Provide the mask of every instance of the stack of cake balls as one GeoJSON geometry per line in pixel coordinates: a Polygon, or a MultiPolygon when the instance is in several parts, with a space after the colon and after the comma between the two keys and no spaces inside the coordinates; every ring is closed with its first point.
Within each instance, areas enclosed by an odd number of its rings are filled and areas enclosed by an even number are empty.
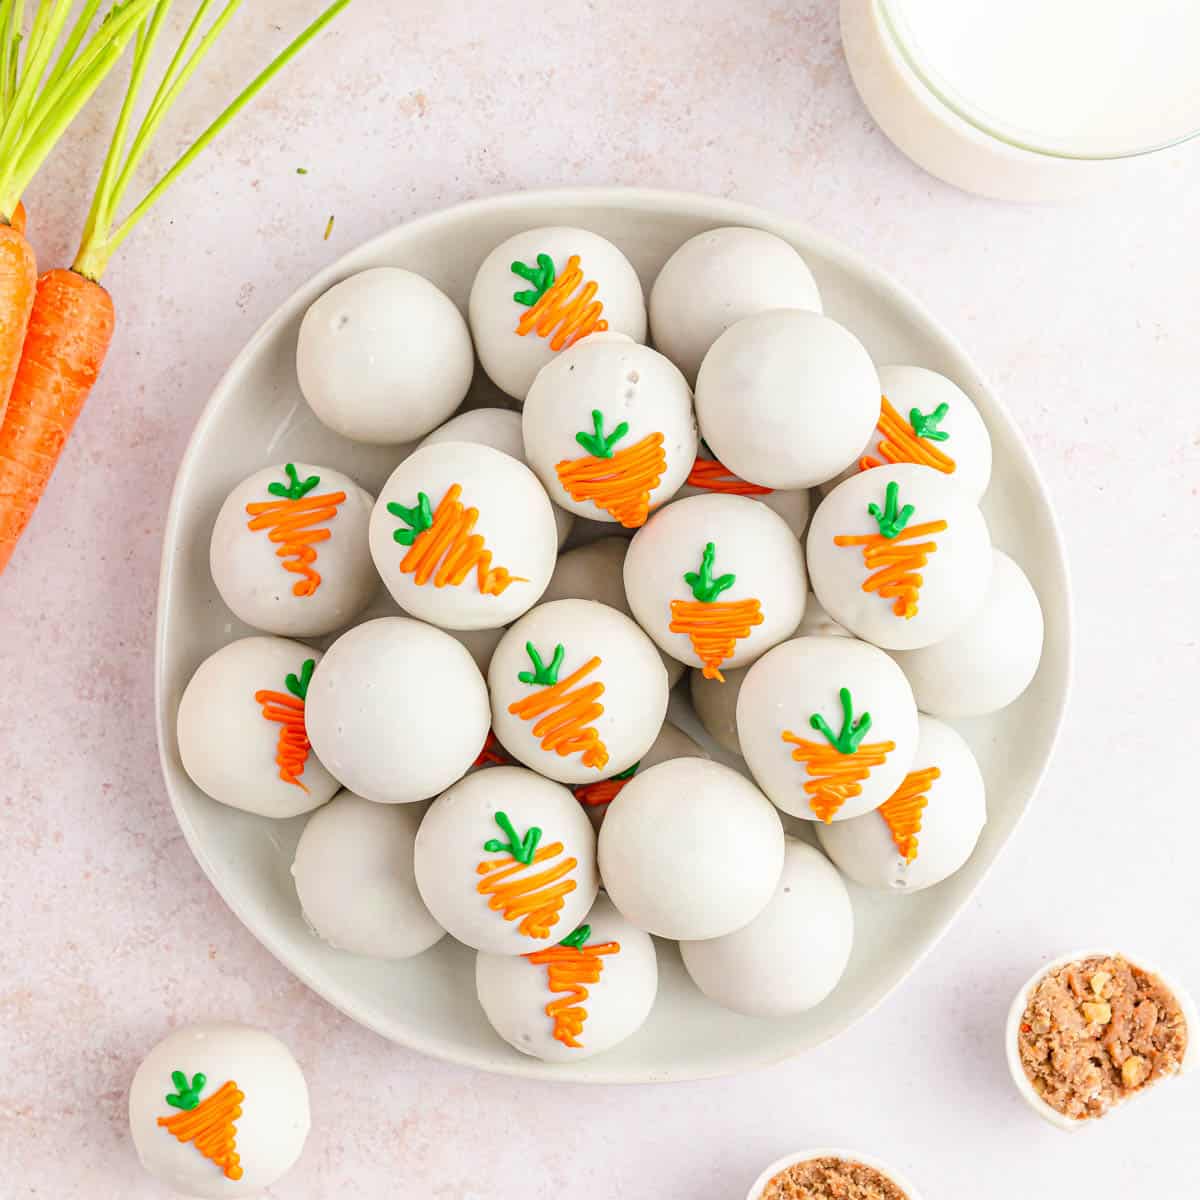
{"type": "Polygon", "coordinates": [[[313,414],[346,439],[394,447],[395,469],[375,496],[330,463],[275,461],[237,485],[219,511],[211,539],[211,574],[227,607],[261,634],[232,642],[199,665],[178,706],[178,752],[193,781],[214,800],[273,819],[308,816],[292,868],[299,905],[314,934],[347,954],[406,959],[449,935],[477,951],[478,1001],[497,1034],[521,1052],[554,1062],[580,1059],[615,1046],[642,1026],[656,999],[658,938],[678,941],[691,980],[716,1003],[744,1014],[787,1017],[823,1002],[850,959],[854,918],[847,884],[908,893],[937,884],[967,862],[986,820],[983,777],[967,743],[947,720],[990,713],[1013,701],[1032,680],[1041,654],[1042,612],[1022,569],[993,545],[979,505],[992,473],[990,436],[971,399],[947,377],[915,365],[876,365],[855,334],[825,315],[814,277],[792,245],[762,230],[722,227],[691,238],[663,266],[646,303],[638,273],[618,248],[591,231],[554,227],[518,232],[478,266],[466,316],[431,282],[399,267],[369,270],[338,283],[310,307],[298,335],[298,380],[313,414]],[[487,409],[467,401],[476,359],[506,400],[487,409]],[[725,766],[666,717],[673,687],[690,671],[671,712],[724,751],[725,766]]]}

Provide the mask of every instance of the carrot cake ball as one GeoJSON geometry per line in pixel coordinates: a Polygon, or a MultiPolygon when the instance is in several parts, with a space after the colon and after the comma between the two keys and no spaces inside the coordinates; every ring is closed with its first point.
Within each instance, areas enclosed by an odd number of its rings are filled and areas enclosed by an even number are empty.
{"type": "Polygon", "coordinates": [[[675,939],[717,938],[749,923],[771,900],[784,863],[784,836],[780,818],[762,793],[741,774],[720,764],[696,758],[675,758],[638,773],[611,803],[599,836],[599,865],[608,894],[621,913],[637,927],[659,936],[675,939]]]}
{"type": "Polygon", "coordinates": [[[469,321],[479,358],[486,373],[501,390],[523,402],[538,372],[561,351],[592,334],[609,330],[627,335],[636,342],[645,342],[646,314],[641,282],[627,258],[610,242],[596,234],[570,227],[543,227],[516,234],[494,249],[479,267],[469,298],[469,321]]]}
{"type": "Polygon", "coordinates": [[[625,588],[633,616],[661,648],[687,666],[702,667],[706,678],[722,680],[725,668],[747,665],[793,632],[803,616],[808,582],[801,547],[781,517],[753,500],[733,495],[702,495],[678,501],[661,510],[634,536],[624,563],[625,588]]]}
{"type": "Polygon", "coordinates": [[[792,309],[777,309],[745,318],[721,334],[707,354],[697,377],[695,403],[701,434],[718,461],[744,480],[775,489],[808,488],[829,480],[853,462],[868,440],[879,414],[879,378],[864,346],[844,327],[820,314],[792,309]]]}
{"type": "Polygon", "coordinates": [[[342,635],[327,651],[309,685],[305,717],[311,743],[343,786],[376,803],[407,803],[431,798],[459,778],[473,765],[489,732],[490,714],[486,683],[467,650],[451,636],[427,624],[400,617],[386,617],[364,623],[342,635]]]}
{"type": "Polygon", "coordinates": [[[129,1092],[129,1122],[134,1145],[142,1165],[153,1177],[178,1194],[203,1200],[225,1200],[259,1194],[284,1176],[300,1158],[310,1127],[309,1098],[304,1076],[286,1045],[265,1031],[230,1023],[203,1023],[177,1029],[151,1049],[136,1070],[129,1092]]]}
{"type": "Polygon", "coordinates": [[[466,396],[473,375],[474,357],[466,322],[454,303],[430,281],[408,270],[380,266],[357,274],[333,286],[309,308],[301,325],[297,349],[297,371],[301,390],[317,417],[337,433],[352,440],[380,444],[407,443],[422,437],[451,415],[466,396]]]}
{"type": "Polygon", "coordinates": [[[521,420],[528,461],[555,503],[580,516],[633,528],[643,526],[650,511],[668,501],[684,483],[695,459],[698,439],[690,389],[682,374],[667,358],[648,347],[624,339],[596,336],[560,353],[539,372],[527,396],[521,420]]]}
{"type": "Polygon", "coordinates": [[[950,636],[931,646],[896,652],[892,656],[908,677],[921,710],[941,717],[952,718],[988,715],[1014,702],[1032,682],[1040,663],[1044,632],[1043,616],[1035,590],[1020,567],[1006,554],[993,549],[990,578],[984,603],[971,619],[950,636]]]}
{"type": "Polygon", "coordinates": [[[632,619],[612,608],[589,600],[563,600],[537,606],[509,629],[493,654],[488,676],[493,729],[501,744],[520,762],[546,776],[568,784],[592,783],[636,765],[654,742],[665,718],[669,694],[667,675],[655,646],[632,619]]]}
{"type": "Polygon", "coordinates": [[[376,804],[345,790],[323,809],[310,817],[296,847],[292,873],[305,920],[315,933],[335,948],[353,954],[389,959],[404,959],[421,953],[445,936],[422,902],[416,887],[413,864],[415,835],[426,808],[423,804],[399,805],[376,804]]]}
{"type": "Polygon", "coordinates": [[[315,667],[323,655],[301,643],[273,637],[249,637],[230,643],[206,659],[191,678],[180,701],[176,722],[180,759],[185,770],[199,789],[224,805],[282,820],[310,811],[328,802],[340,786],[314,753],[306,732],[306,698],[315,667]]]}
{"type": "Polygon", "coordinates": [[[1051,969],[1031,991],[1018,1031],[1019,1059],[1028,1080],[1043,1102],[1070,1119],[1081,1120],[1104,1116],[1112,1106],[1182,1068],[1191,1034],[1179,999],[1162,980],[1118,955],[1098,955],[1051,969]]]}
{"type": "Polygon", "coordinates": [[[887,655],[864,642],[842,637],[802,637],[776,647],[756,663],[743,682],[736,707],[740,748],[756,781],[778,807],[794,816],[821,822],[844,821],[879,808],[902,783],[913,762],[918,742],[917,710],[907,680],[887,655]]]}
{"type": "Polygon", "coordinates": [[[817,837],[823,849],[847,876],[866,887],[914,892],[935,885],[959,870],[972,854],[987,819],[984,782],[975,757],[962,737],[952,728],[932,718],[920,714],[918,748],[911,767],[897,791],[875,811],[853,819],[816,827],[817,837]]]}
{"type": "Polygon", "coordinates": [[[595,901],[599,886],[595,831],[568,788],[520,767],[497,766],[462,779],[433,802],[418,831],[415,844],[415,876],[420,893],[434,918],[458,940],[473,948],[497,955],[523,955],[552,947],[578,927],[595,901]]]}
{"type": "Polygon", "coordinates": [[[605,895],[600,894],[582,923],[556,943],[520,957],[479,952],[476,959],[476,990],[487,1019],[500,1037],[522,1053],[549,1062],[578,1061],[610,1049],[631,1036],[644,1024],[656,999],[658,972],[653,939],[624,919],[605,895]]]}
{"type": "Polygon", "coordinates": [[[983,608],[992,572],[992,549],[987,525],[978,507],[943,474],[923,465],[900,464],[877,468],[852,476],[830,492],[814,513],[807,537],[807,561],[814,591],[832,618],[860,638],[887,649],[909,650],[936,644],[967,625],[983,608]]]}
{"type": "Polygon", "coordinates": [[[874,1167],[848,1158],[827,1155],[790,1164],[771,1178],[755,1200],[915,1200],[892,1179],[874,1167]]]}
{"type": "Polygon", "coordinates": [[[234,488],[218,512],[210,543],[210,569],[217,591],[236,617],[257,629],[286,636],[311,637],[323,635],[350,624],[370,602],[379,585],[370,560],[367,531],[374,498],[346,476],[330,468],[291,462],[258,470],[234,488]]]}
{"type": "Polygon", "coordinates": [[[782,872],[770,901],[751,922],[728,934],[706,940],[681,942],[680,949],[686,970],[703,993],[723,1007],[749,1016],[776,1017],[793,1015],[815,1007],[834,989],[848,965],[853,941],[853,913],[849,895],[839,873],[818,850],[796,839],[787,838],[782,872]]]}
{"type": "Polygon", "coordinates": [[[724,227],[699,233],[687,241],[666,261],[651,290],[649,308],[653,343],[678,366],[693,386],[703,359],[717,338],[729,327],[748,316],[774,309],[801,309],[821,313],[822,305],[814,277],[799,253],[787,242],[764,230],[740,227],[724,227]]]}
{"type": "Polygon", "coordinates": [[[414,617],[450,629],[485,629],[507,624],[536,604],[550,579],[557,553],[557,533],[551,502],[536,477],[523,463],[493,448],[475,443],[447,442],[419,448],[397,467],[382,489],[370,520],[370,551],[380,575],[399,606],[414,617]]]}

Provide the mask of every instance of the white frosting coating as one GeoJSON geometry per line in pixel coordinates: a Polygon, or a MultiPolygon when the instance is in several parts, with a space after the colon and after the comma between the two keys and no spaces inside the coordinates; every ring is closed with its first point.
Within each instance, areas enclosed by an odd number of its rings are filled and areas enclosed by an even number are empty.
{"type": "Polygon", "coordinates": [[[794,309],[778,309],[742,319],[719,337],[705,358],[697,378],[695,402],[701,433],[718,460],[743,479],[773,488],[790,489],[811,487],[835,476],[856,459],[869,437],[879,413],[879,379],[867,351],[852,333],[827,317],[794,309]]]}
{"type": "Polygon", "coordinates": [[[925,466],[898,464],[858,473],[837,486],[821,503],[812,517],[806,544],[806,555],[814,592],[831,616],[855,635],[887,649],[913,649],[938,643],[965,625],[980,611],[987,593],[992,567],[991,537],[981,511],[944,474],[925,466]],[[914,506],[905,530],[944,520],[947,528],[910,538],[903,530],[892,546],[932,544],[937,547],[911,569],[921,579],[915,616],[905,617],[895,611],[898,600],[864,588],[865,582],[883,568],[866,566],[862,545],[838,546],[835,537],[879,536],[881,527],[869,507],[887,513],[887,489],[895,482],[898,509],[914,506]]]}
{"type": "Polygon", "coordinates": [[[931,714],[948,718],[980,716],[995,712],[1016,700],[1033,680],[1041,659],[1045,623],[1038,599],[1024,571],[1007,555],[995,549],[990,581],[984,603],[971,619],[945,640],[926,648],[892,654],[911,682],[920,709],[931,714]]]}
{"type": "Polygon", "coordinates": [[[304,1077],[292,1054],[279,1039],[261,1030],[230,1023],[204,1023],[177,1029],[151,1049],[136,1070],[129,1093],[129,1120],[134,1145],[143,1167],[159,1181],[180,1195],[208,1200],[226,1200],[258,1194],[284,1176],[300,1157],[310,1128],[309,1097],[304,1077]],[[199,1074],[207,1080],[198,1095],[201,1106],[230,1081],[243,1093],[240,1115],[235,1118],[235,1149],[243,1176],[237,1181],[225,1177],[224,1168],[201,1152],[192,1141],[179,1141],[170,1129],[157,1124],[160,1117],[172,1118],[185,1111],[166,1102],[166,1095],[179,1095],[172,1074],[180,1071],[191,1085],[199,1074]]]}
{"type": "Polygon", "coordinates": [[[474,358],[467,324],[453,302],[430,281],[412,272],[391,266],[365,270],[333,286],[310,307],[301,324],[297,349],[297,370],[301,390],[317,417],[336,432],[352,440],[381,444],[405,443],[420,438],[450,416],[465,397],[473,376],[474,358]]]}
{"type": "Polygon", "coordinates": [[[569,257],[579,256],[583,279],[566,300],[572,301],[590,281],[598,285],[594,299],[603,305],[602,317],[610,331],[626,334],[636,342],[645,342],[646,314],[642,289],[636,271],[618,248],[597,234],[571,227],[542,227],[515,234],[493,250],[482,263],[473,284],[468,305],[471,331],[483,370],[501,390],[523,402],[538,371],[555,357],[551,337],[540,336],[535,330],[521,336],[516,329],[531,307],[513,300],[515,294],[531,290],[531,283],[512,271],[514,261],[534,268],[540,253],[552,259],[557,279],[563,276],[569,257]]]}
{"type": "Polygon", "coordinates": [[[832,992],[846,969],[853,943],[853,912],[847,889],[836,869],[817,850],[799,840],[787,838],[783,870],[771,901],[750,923],[725,936],[703,941],[683,941],[680,946],[683,963],[699,989],[721,1006],[749,1016],[784,1018],[816,1007],[832,992]]]}
{"type": "MultiPolygon", "coordinates": [[[[248,477],[234,488],[218,511],[210,544],[210,569],[220,597],[240,620],[265,632],[294,637],[321,636],[347,625],[369,604],[378,586],[370,558],[367,530],[374,498],[347,476],[330,468],[305,463],[292,463],[301,485],[314,476],[320,481],[310,489],[305,498],[346,493],[330,518],[315,509],[311,522],[300,517],[296,536],[324,528],[330,537],[311,545],[317,556],[308,566],[319,575],[319,583],[310,594],[297,594],[295,588],[306,583],[305,575],[286,569],[282,543],[272,540],[273,528],[249,529],[248,504],[281,503],[285,499],[269,492],[270,485],[291,486],[284,464],[269,466],[248,477]]],[[[273,514],[263,514],[263,521],[271,521],[273,514]]]]}
{"type": "MultiPolygon", "coordinates": [[[[264,705],[255,698],[263,690],[294,698],[286,683],[290,673],[300,685],[305,660],[321,661],[321,653],[297,642],[273,637],[249,637],[225,645],[202,663],[189,682],[180,701],[176,724],[180,758],[185,770],[200,789],[218,802],[267,817],[286,819],[312,810],[329,801],[340,786],[310,748],[297,784],[282,777],[277,757],[285,723],[263,716],[264,705]]],[[[272,699],[268,710],[285,707],[272,699]]]]}
{"type": "Polygon", "coordinates": [[[496,647],[506,631],[505,626],[490,629],[470,630],[446,630],[447,633],[467,649],[485,679],[491,660],[496,647]]]}
{"type": "MultiPolygon", "coordinates": [[[[370,551],[380,575],[399,606],[413,616],[449,629],[492,628],[509,623],[537,602],[553,571],[558,545],[552,504],[535,475],[523,463],[493,448],[476,443],[446,442],[417,449],[397,467],[382,489],[370,520],[370,551]],[[409,510],[417,507],[421,493],[427,496],[432,514],[436,514],[454,484],[462,490],[457,501],[468,510],[478,510],[468,537],[482,537],[491,571],[506,570],[512,579],[499,594],[481,591],[477,568],[473,565],[459,584],[438,585],[436,570],[422,584],[416,583],[416,571],[402,572],[400,566],[415,545],[396,542],[395,533],[412,530],[408,522],[388,509],[390,502],[409,510]]],[[[432,553],[440,570],[455,552],[448,539],[432,553]]]]}
{"type": "Polygon", "coordinates": [[[550,991],[547,963],[532,963],[525,957],[479,953],[476,960],[476,986],[479,999],[490,1024],[502,1038],[520,1052],[550,1062],[579,1061],[614,1047],[637,1031],[647,1019],[656,997],[658,974],[656,953],[652,938],[626,921],[602,893],[584,920],[591,932],[584,946],[598,948],[617,943],[618,951],[595,956],[601,964],[598,981],[585,983],[587,997],[576,1001],[586,1014],[574,1047],[554,1037],[555,1021],[546,1013],[546,1006],[564,998],[564,993],[550,991]]]}
{"type": "Polygon", "coordinates": [[[728,328],[744,318],[766,310],[791,308],[822,312],[822,304],[814,277],[801,256],[788,242],[761,229],[728,227],[701,232],[680,246],[665,263],[650,292],[649,313],[653,343],[681,369],[690,382],[694,383],[702,361],[716,339],[728,328]]]}
{"type": "Polygon", "coordinates": [[[915,858],[911,863],[900,852],[881,810],[851,820],[817,826],[817,836],[823,849],[846,875],[868,888],[914,892],[937,884],[961,868],[972,854],[986,821],[985,786],[979,767],[967,744],[956,731],[936,719],[920,715],[918,748],[909,772],[935,768],[941,773],[928,785],[915,858]]]}
{"type": "Polygon", "coordinates": [[[405,803],[431,798],[463,775],[473,763],[485,741],[491,720],[486,685],[468,651],[453,637],[429,625],[401,617],[384,617],[359,625],[336,640],[321,661],[309,687],[305,719],[312,744],[332,772],[347,788],[376,803],[405,803]]]}
{"type": "Polygon", "coordinates": [[[308,821],[297,845],[292,874],[304,916],[315,933],[334,947],[349,953],[388,959],[404,959],[421,953],[445,936],[417,892],[413,867],[414,841],[426,808],[423,804],[395,805],[376,804],[345,790],[308,821]]]}
{"type": "Polygon", "coordinates": [[[500,742],[518,761],[548,777],[570,785],[591,782],[619,773],[639,761],[652,745],[665,719],[669,689],[667,675],[656,647],[631,618],[614,609],[591,600],[566,599],[536,606],[507,631],[493,655],[487,678],[492,707],[492,727],[500,742]],[[544,747],[545,732],[534,733],[546,721],[556,730],[566,730],[564,708],[580,701],[592,715],[578,724],[578,734],[594,729],[608,756],[601,764],[585,762],[586,750],[563,753],[564,746],[544,747]],[[561,686],[595,657],[601,662],[569,688],[564,696],[530,718],[511,713],[510,706],[531,700],[554,684],[561,686]],[[536,674],[527,646],[531,645],[550,674],[543,683],[519,678],[536,674]],[[598,682],[604,693],[592,699],[580,698],[598,682]],[[564,655],[555,674],[551,663],[560,645],[564,655]]]}
{"type": "Polygon", "coordinates": [[[785,731],[825,749],[831,748],[825,736],[811,724],[812,714],[820,714],[836,736],[843,728],[842,688],[849,690],[855,724],[867,712],[872,720],[860,746],[895,743],[882,762],[870,768],[867,778],[857,782],[860,794],[847,797],[831,818],[840,822],[873,810],[890,797],[908,772],[917,748],[917,709],[905,676],[885,653],[863,642],[843,637],[802,637],[777,646],[752,667],[743,681],[737,705],[737,723],[740,748],[757,783],[778,807],[796,817],[817,821],[805,784],[812,778],[808,762],[794,760],[795,743],[783,740],[785,731]]]}
{"type": "MultiPolygon", "coordinates": [[[[595,413],[600,413],[604,439],[612,438],[623,423],[627,432],[608,447],[614,457],[655,435],[661,435],[665,466],[647,495],[651,510],[669,500],[685,481],[697,454],[698,438],[690,388],[680,371],[666,358],[649,347],[626,341],[587,339],[555,356],[538,374],[526,397],[522,420],[524,442],[529,462],[555,503],[580,516],[604,522],[617,522],[618,518],[590,498],[575,499],[558,477],[559,464],[595,456],[577,440],[577,435],[596,436],[595,413]]],[[[621,525],[636,526],[644,522],[634,513],[622,513],[621,525]]]]}
{"type": "MultiPolygon", "coordinates": [[[[415,876],[420,893],[434,918],[458,940],[473,948],[500,955],[524,955],[555,944],[579,925],[597,896],[596,836],[583,810],[568,788],[520,767],[497,766],[462,779],[433,802],[418,831],[415,846],[415,876]],[[477,890],[484,877],[476,870],[480,863],[512,862],[504,851],[484,849],[489,841],[507,843],[508,838],[495,817],[504,812],[521,840],[535,827],[541,830],[538,854],[560,843],[562,850],[524,869],[524,874],[534,878],[574,859],[574,865],[554,883],[573,883],[545,936],[521,932],[522,919],[508,920],[502,911],[489,907],[489,896],[477,890]]],[[[523,872],[516,872],[507,879],[516,884],[523,872]]]]}
{"type": "Polygon", "coordinates": [[[625,917],[647,932],[674,939],[701,939],[721,936],[750,922],[769,901],[783,866],[784,838],[780,817],[760,791],[741,774],[723,765],[697,758],[676,758],[639,772],[611,803],[598,838],[600,867],[609,896],[625,917]]]}

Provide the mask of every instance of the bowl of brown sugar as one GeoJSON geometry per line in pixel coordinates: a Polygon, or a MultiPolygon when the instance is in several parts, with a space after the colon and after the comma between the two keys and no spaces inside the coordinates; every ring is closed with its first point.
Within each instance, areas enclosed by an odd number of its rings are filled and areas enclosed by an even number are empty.
{"type": "Polygon", "coordinates": [[[778,1160],[765,1169],[748,1193],[747,1200],[923,1200],[916,1190],[891,1168],[870,1157],[843,1150],[821,1149],[796,1153],[778,1160]]]}

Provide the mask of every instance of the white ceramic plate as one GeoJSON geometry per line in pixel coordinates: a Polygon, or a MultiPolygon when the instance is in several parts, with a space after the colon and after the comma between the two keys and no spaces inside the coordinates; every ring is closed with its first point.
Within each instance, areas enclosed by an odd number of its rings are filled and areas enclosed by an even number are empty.
{"type": "MultiPolygon", "coordinates": [[[[827,1040],[868,1012],[908,975],[951,924],[1007,841],[1039,785],[1060,725],[1070,675],[1071,631],[1068,576],[1060,536],[1044,488],[1022,437],[955,341],[903,289],[844,249],[786,218],[716,198],[629,189],[527,193],[468,203],[400,226],[346,255],[291,296],[238,355],[202,414],[178,473],[165,533],[156,643],[157,722],[162,763],[169,796],[189,845],[214,886],[255,936],[309,986],[354,1019],[388,1038],[441,1058],[499,1072],[573,1081],[650,1082],[714,1076],[769,1064],[827,1040]],[[309,303],[340,279],[371,266],[398,265],[428,276],[463,308],[476,267],[496,244],[522,229],[544,225],[577,225],[607,236],[631,258],[647,289],[666,258],[686,239],[707,228],[737,224],[766,228],[795,244],[816,275],[827,312],[857,333],[877,361],[916,363],[947,374],[972,396],[987,422],[995,448],[994,476],[984,506],[995,542],[1024,566],[1045,611],[1045,648],[1039,675],[1020,701],[994,717],[956,723],[977,753],[987,782],[990,819],[974,857],[960,873],[939,887],[904,897],[852,889],[857,929],[854,953],[846,975],[832,996],[809,1014],[786,1020],[753,1020],[717,1008],[689,983],[674,947],[661,943],[661,987],[655,1010],[642,1032],[615,1050],[575,1065],[546,1065],[511,1050],[489,1028],[475,998],[473,953],[447,938],[430,952],[408,962],[388,963],[352,957],[321,944],[303,923],[288,869],[304,818],[278,823],[220,806],[198,791],[182,770],[175,735],[177,704],[192,671],[220,645],[251,632],[228,613],[208,576],[208,545],[215,514],[231,486],[258,467],[290,459],[328,464],[376,490],[395,464],[396,450],[352,445],[318,424],[300,395],[294,362],[298,325],[309,303]]],[[[501,401],[479,371],[470,403],[501,401]]]]}

